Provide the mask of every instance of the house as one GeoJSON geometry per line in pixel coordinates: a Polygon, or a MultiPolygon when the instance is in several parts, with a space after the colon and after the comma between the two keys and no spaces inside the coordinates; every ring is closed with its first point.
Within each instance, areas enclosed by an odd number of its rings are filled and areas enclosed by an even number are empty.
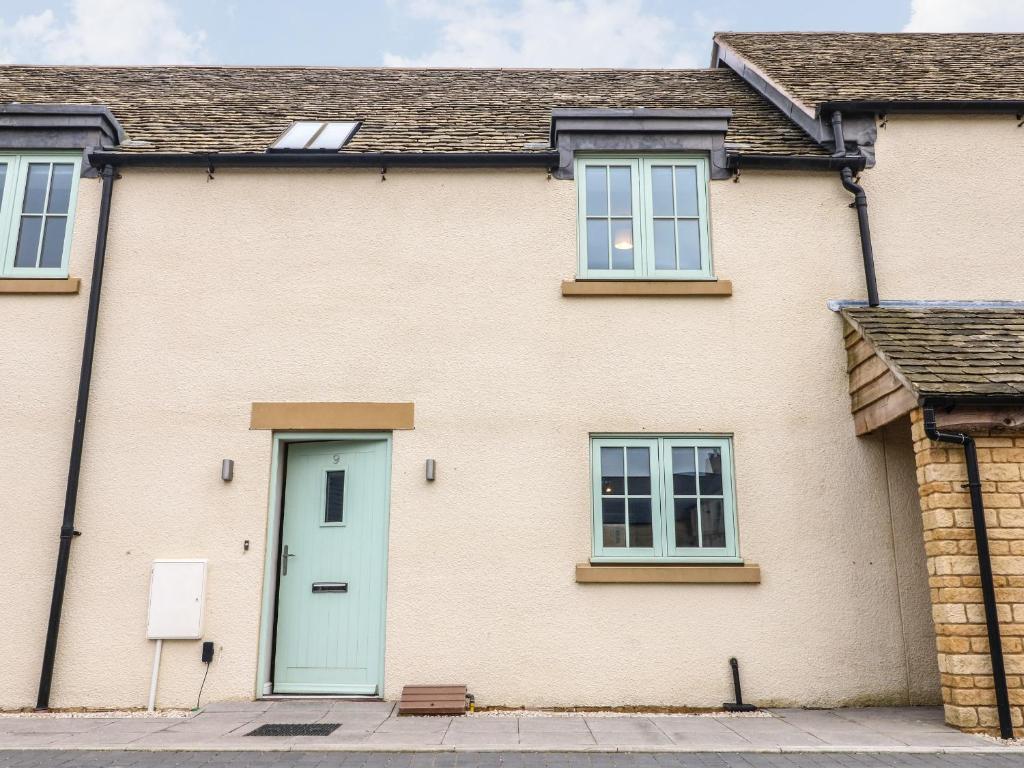
{"type": "Polygon", "coordinates": [[[200,629],[188,639],[160,639],[157,706],[192,707],[208,670],[202,701],[297,693],[397,697],[406,683],[466,683],[480,705],[715,707],[732,698],[729,658],[739,659],[746,697],[761,705],[945,704],[950,724],[1004,733],[1021,722],[1024,562],[1023,285],[1024,36],[993,35],[718,34],[708,70],[503,70],[162,67],[0,67],[0,330],[0,511],[5,528],[0,707],[136,707],[147,703],[156,644],[146,635],[155,560],[202,561],[200,629]],[[203,640],[215,644],[209,668],[200,660],[203,640]]]}

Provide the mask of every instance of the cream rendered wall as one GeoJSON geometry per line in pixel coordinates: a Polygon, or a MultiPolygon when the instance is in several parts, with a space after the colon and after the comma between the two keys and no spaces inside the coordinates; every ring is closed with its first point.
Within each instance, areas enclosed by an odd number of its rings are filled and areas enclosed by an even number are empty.
{"type": "MultiPolygon", "coordinates": [[[[858,439],[852,433],[839,318],[824,307],[825,299],[864,295],[855,220],[835,175],[756,173],[710,184],[715,270],[735,284],[731,298],[563,298],[558,283],[575,272],[574,186],[536,171],[389,171],[386,183],[371,171],[219,171],[211,182],[203,171],[125,170],[115,196],[79,512],[54,688],[55,706],[139,706],[145,701],[152,648],[143,637],[149,564],[156,557],[210,558],[205,636],[219,647],[203,699],[251,698],[255,691],[271,435],[248,430],[249,403],[258,400],[415,401],[416,430],[394,434],[385,696],[394,698],[406,682],[466,681],[482,704],[718,704],[730,697],[727,657],[740,657],[748,697],[761,703],[831,704],[936,702],[937,684],[909,437],[898,430],[858,439]],[[741,554],[764,569],[761,585],[579,585],[572,568],[591,548],[587,434],[595,432],[734,432],[741,554]],[[438,481],[426,485],[421,467],[428,456],[438,461],[438,481]],[[234,482],[219,480],[220,459],[236,459],[234,482]]],[[[17,633],[0,635],[0,651],[15,671],[0,693],[0,706],[33,703],[59,524],[87,288],[77,298],[0,296],[2,328],[16,328],[34,318],[42,335],[14,336],[0,369],[21,390],[0,434],[4,518],[23,528],[16,543],[4,537],[19,576],[0,585],[17,633]]],[[[961,185],[956,214],[975,229],[973,252],[932,233],[943,218],[909,215],[904,199],[921,168],[906,145],[920,136],[893,119],[878,140],[879,166],[866,173],[883,297],[1011,297],[1024,269],[1012,252],[976,234],[994,215],[1021,234],[1022,225],[991,208],[990,182],[961,185]],[[949,262],[966,259],[975,270],[951,270],[949,262]]],[[[197,642],[166,643],[159,699],[161,706],[191,706],[202,675],[197,642]]],[[[84,184],[71,273],[87,277],[97,197],[84,184]]],[[[974,151],[981,136],[965,135],[961,152],[974,151]]],[[[1006,191],[1015,183],[1008,172],[993,182],[1006,191]]],[[[924,120],[935,140],[956,141],[924,120]]]]}
{"type": "Polygon", "coordinates": [[[865,173],[876,250],[879,290],[884,299],[1021,299],[1021,240],[1024,230],[1024,132],[1013,114],[993,116],[931,117],[892,114],[878,131],[876,168],[865,173]]]}
{"type": "Polygon", "coordinates": [[[0,708],[34,704],[49,608],[65,492],[86,312],[101,183],[97,178],[80,180],[70,262],[71,274],[83,278],[81,295],[0,295],[0,546],[3,576],[0,580],[0,708]]]}

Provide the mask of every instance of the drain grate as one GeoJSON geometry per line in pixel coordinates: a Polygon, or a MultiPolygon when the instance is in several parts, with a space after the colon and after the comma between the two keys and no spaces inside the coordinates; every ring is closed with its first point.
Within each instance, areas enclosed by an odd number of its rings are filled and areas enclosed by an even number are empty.
{"type": "Polygon", "coordinates": [[[271,723],[262,725],[245,735],[248,736],[324,736],[329,735],[340,726],[340,723],[271,723]]]}

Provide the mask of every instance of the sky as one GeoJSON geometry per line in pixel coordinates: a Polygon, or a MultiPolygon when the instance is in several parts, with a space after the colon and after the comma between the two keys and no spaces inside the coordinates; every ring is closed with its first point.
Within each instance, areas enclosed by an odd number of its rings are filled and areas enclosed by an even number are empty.
{"type": "Polygon", "coordinates": [[[65,64],[170,64],[379,66],[707,67],[713,31],[728,31],[1024,31],[1024,0],[860,0],[856,3],[795,0],[288,0],[0,0],[0,63],[65,64]]]}

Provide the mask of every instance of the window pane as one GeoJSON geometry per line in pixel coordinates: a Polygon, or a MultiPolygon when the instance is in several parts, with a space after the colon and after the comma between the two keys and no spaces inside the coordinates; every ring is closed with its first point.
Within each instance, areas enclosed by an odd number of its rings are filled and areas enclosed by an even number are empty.
{"type": "Polygon", "coordinates": [[[672,447],[673,494],[678,495],[696,495],[695,465],[695,456],[694,449],[690,447],[672,447]]]}
{"type": "Polygon", "coordinates": [[[281,138],[277,140],[273,146],[274,149],[301,149],[305,147],[321,127],[324,123],[316,121],[297,121],[291,125],[281,138]]]}
{"type": "Polygon", "coordinates": [[[679,242],[679,269],[690,270],[696,270],[701,268],[699,225],[698,220],[688,219],[681,219],[676,222],[677,226],[679,242]]]}
{"type": "Polygon", "coordinates": [[[726,547],[725,532],[725,524],[724,501],[720,499],[701,499],[701,524],[702,546],[707,547],[726,547]]]}
{"type": "Polygon", "coordinates": [[[655,263],[656,269],[676,270],[675,235],[675,222],[670,219],[654,220],[654,235],[655,263]]]}
{"type": "Polygon", "coordinates": [[[607,169],[602,166],[587,166],[585,170],[586,204],[586,214],[592,216],[606,216],[608,212],[607,169]]]}
{"type": "Polygon", "coordinates": [[[632,270],[634,262],[632,219],[613,219],[611,223],[612,241],[613,246],[612,253],[612,269],[632,270]]]}
{"type": "Polygon", "coordinates": [[[697,175],[696,168],[691,166],[675,167],[677,211],[678,216],[698,216],[697,189],[697,175]]]}
{"type": "Polygon", "coordinates": [[[699,488],[701,495],[719,495],[723,492],[722,465],[721,449],[717,447],[700,447],[698,451],[698,466],[700,475],[699,479],[700,483],[699,488]]]}
{"type": "Polygon", "coordinates": [[[320,150],[339,150],[349,139],[358,125],[354,122],[329,122],[309,145],[307,149],[320,150]]]}
{"type": "Polygon", "coordinates": [[[629,503],[629,528],[628,547],[653,547],[653,533],[651,507],[651,500],[647,498],[636,499],[630,498],[629,503]]]}
{"type": "Polygon", "coordinates": [[[345,470],[328,471],[326,481],[326,497],[324,519],[324,523],[342,523],[344,518],[344,511],[343,507],[344,495],[345,470]]]}
{"type": "Polygon", "coordinates": [[[601,483],[602,495],[621,495],[625,494],[623,447],[601,447],[601,470],[602,478],[601,483]]]}
{"type": "Polygon", "coordinates": [[[6,163],[0,163],[0,206],[2,206],[4,198],[4,192],[7,174],[8,167],[6,163]]]}
{"type": "Polygon", "coordinates": [[[587,261],[589,269],[609,269],[609,258],[608,223],[606,219],[587,220],[587,261]]]}
{"type": "Polygon", "coordinates": [[[39,266],[45,268],[60,268],[62,265],[67,218],[63,216],[46,217],[42,250],[39,266]]]}
{"type": "Polygon", "coordinates": [[[610,184],[610,212],[612,216],[632,216],[632,194],[631,171],[630,167],[615,166],[609,168],[610,184]]]}
{"type": "Polygon", "coordinates": [[[672,168],[668,166],[658,166],[652,168],[651,180],[652,184],[653,216],[674,216],[674,211],[672,181],[672,168]]]}
{"type": "Polygon", "coordinates": [[[74,166],[70,164],[61,163],[52,165],[53,167],[47,211],[51,213],[67,214],[68,211],[73,180],[73,172],[74,166]]]}
{"type": "Polygon", "coordinates": [[[602,539],[604,547],[623,547],[627,546],[625,519],[625,499],[605,498],[602,502],[602,539]]]}
{"type": "Polygon", "coordinates": [[[23,206],[23,213],[43,213],[50,164],[30,163],[28,168],[23,206]]]}
{"type": "Polygon", "coordinates": [[[21,218],[21,222],[14,264],[15,267],[36,267],[39,242],[42,225],[42,216],[27,216],[21,218]]]}
{"type": "Polygon", "coordinates": [[[628,493],[630,495],[651,495],[650,458],[649,449],[645,447],[628,447],[627,452],[628,486],[628,493]]]}
{"type": "Polygon", "coordinates": [[[675,539],[676,547],[681,548],[698,546],[697,505],[697,499],[675,499],[675,539]]]}

